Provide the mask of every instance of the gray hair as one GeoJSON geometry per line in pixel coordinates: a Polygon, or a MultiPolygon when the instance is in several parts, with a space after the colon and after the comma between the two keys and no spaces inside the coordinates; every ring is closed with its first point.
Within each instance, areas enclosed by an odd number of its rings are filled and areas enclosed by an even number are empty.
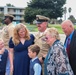
{"type": "Polygon", "coordinates": [[[52,28],[47,29],[46,33],[48,33],[53,37],[54,37],[58,40],[60,40],[60,38],[58,30],[56,28],[52,27],[52,28]]]}

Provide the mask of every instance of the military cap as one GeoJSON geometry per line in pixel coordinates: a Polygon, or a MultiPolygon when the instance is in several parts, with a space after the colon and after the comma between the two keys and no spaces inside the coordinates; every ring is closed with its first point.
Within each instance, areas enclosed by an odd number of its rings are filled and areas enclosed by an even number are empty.
{"type": "Polygon", "coordinates": [[[47,17],[40,15],[36,15],[36,23],[48,22],[50,19],[47,17]]]}
{"type": "Polygon", "coordinates": [[[5,14],[5,19],[9,17],[13,19],[14,19],[14,16],[9,14],[5,14]]]}

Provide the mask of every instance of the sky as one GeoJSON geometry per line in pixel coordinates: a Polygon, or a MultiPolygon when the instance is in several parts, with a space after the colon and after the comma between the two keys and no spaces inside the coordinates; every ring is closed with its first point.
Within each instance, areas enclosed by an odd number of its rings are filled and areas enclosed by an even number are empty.
{"type": "MultiPolygon", "coordinates": [[[[0,0],[0,6],[6,6],[6,4],[10,4],[9,3],[17,7],[26,7],[27,6],[27,2],[31,1],[29,0],[0,0]]],[[[65,5],[63,5],[67,7],[67,10],[70,6],[72,8],[71,15],[72,15],[76,16],[76,4],[75,0],[67,0],[65,5]]],[[[67,14],[67,18],[69,16],[68,12],[67,14]]]]}
{"type": "MultiPolygon", "coordinates": [[[[71,15],[73,15],[76,19],[76,0],[67,0],[65,5],[63,5],[67,7],[67,10],[70,6],[72,9],[70,16],[71,15]]],[[[67,11],[67,17],[69,17],[69,14],[67,11]]]]}

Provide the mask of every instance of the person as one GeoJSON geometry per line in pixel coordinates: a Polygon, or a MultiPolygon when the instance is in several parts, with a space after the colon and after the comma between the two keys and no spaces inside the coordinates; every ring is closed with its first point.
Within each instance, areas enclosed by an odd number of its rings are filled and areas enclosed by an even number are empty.
{"type": "MultiPolygon", "coordinates": [[[[35,42],[34,40],[35,44],[36,44],[40,47],[40,51],[38,55],[38,57],[41,63],[42,63],[42,57],[44,61],[43,55],[41,54],[47,54],[48,50],[50,46],[48,44],[47,45],[45,41],[43,41],[43,39],[45,36],[45,32],[46,32],[48,28],[47,29],[48,25],[48,21],[51,20],[47,17],[40,15],[36,15],[36,22],[38,30],[38,31],[35,35],[35,42]]],[[[44,64],[42,64],[42,72],[44,75],[44,72],[43,69],[44,71],[43,67],[44,69],[44,64]]]]}
{"type": "Polygon", "coordinates": [[[76,53],[75,55],[76,51],[76,38],[75,40],[76,36],[76,29],[75,31],[73,23],[69,20],[66,20],[62,22],[61,25],[62,29],[66,36],[65,42],[64,45],[66,49],[69,59],[69,61],[74,73],[74,75],[76,75],[76,62],[75,57],[76,59],[76,53]],[[68,40],[69,40],[69,41],[68,42],[68,40]]]}
{"type": "MultiPolygon", "coordinates": [[[[14,25],[13,26],[12,22],[14,18],[14,16],[9,14],[5,14],[5,17],[4,22],[6,25],[6,27],[5,25],[1,31],[1,37],[4,41],[4,45],[7,50],[9,50],[9,48],[8,44],[9,40],[13,35],[14,25]]],[[[6,69],[6,75],[9,75],[10,73],[10,65],[9,58],[7,62],[8,62],[6,69]]]]}
{"type": "Polygon", "coordinates": [[[65,49],[64,45],[63,45],[61,41],[60,43],[60,37],[57,29],[55,28],[49,28],[45,34],[45,39],[46,43],[50,45],[50,48],[47,55],[46,56],[44,62],[44,71],[45,69],[44,73],[45,71],[44,75],[74,75],[70,65],[69,63],[68,56],[65,49]]]}
{"type": "Polygon", "coordinates": [[[29,46],[28,49],[28,54],[30,58],[32,58],[30,62],[30,75],[41,75],[41,64],[37,56],[40,50],[40,47],[39,46],[34,44],[34,45],[29,46]]]}
{"type": "Polygon", "coordinates": [[[9,14],[6,14],[5,17],[4,22],[6,25],[6,27],[5,25],[1,31],[2,32],[1,35],[3,36],[1,36],[4,41],[5,48],[9,49],[7,48],[9,48],[8,44],[9,40],[13,35],[14,25],[13,26],[12,22],[14,18],[14,16],[9,14]]]}
{"type": "Polygon", "coordinates": [[[10,52],[9,50],[10,61],[11,69],[11,74],[13,71],[13,75],[29,75],[29,69],[30,59],[28,55],[28,47],[33,44],[34,44],[34,37],[31,33],[30,35],[29,32],[25,25],[23,23],[19,23],[19,24],[15,26],[14,33],[13,37],[12,37],[9,42],[9,46],[10,50],[9,48],[10,52]]]}
{"type": "Polygon", "coordinates": [[[0,75],[5,75],[6,71],[6,67],[8,55],[8,50],[4,48],[4,42],[2,38],[0,38],[0,75]]]}

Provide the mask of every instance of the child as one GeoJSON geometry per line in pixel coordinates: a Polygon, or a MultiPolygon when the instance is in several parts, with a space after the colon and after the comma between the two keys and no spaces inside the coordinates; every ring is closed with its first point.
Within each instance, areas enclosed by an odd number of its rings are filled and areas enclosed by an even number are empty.
{"type": "Polygon", "coordinates": [[[0,75],[5,75],[6,67],[7,60],[8,56],[8,52],[4,47],[4,43],[2,39],[0,37],[0,75]]]}
{"type": "Polygon", "coordinates": [[[30,58],[32,58],[30,61],[30,75],[41,75],[41,65],[39,60],[37,56],[40,50],[40,47],[37,45],[32,45],[28,47],[28,54],[30,58]]]}

